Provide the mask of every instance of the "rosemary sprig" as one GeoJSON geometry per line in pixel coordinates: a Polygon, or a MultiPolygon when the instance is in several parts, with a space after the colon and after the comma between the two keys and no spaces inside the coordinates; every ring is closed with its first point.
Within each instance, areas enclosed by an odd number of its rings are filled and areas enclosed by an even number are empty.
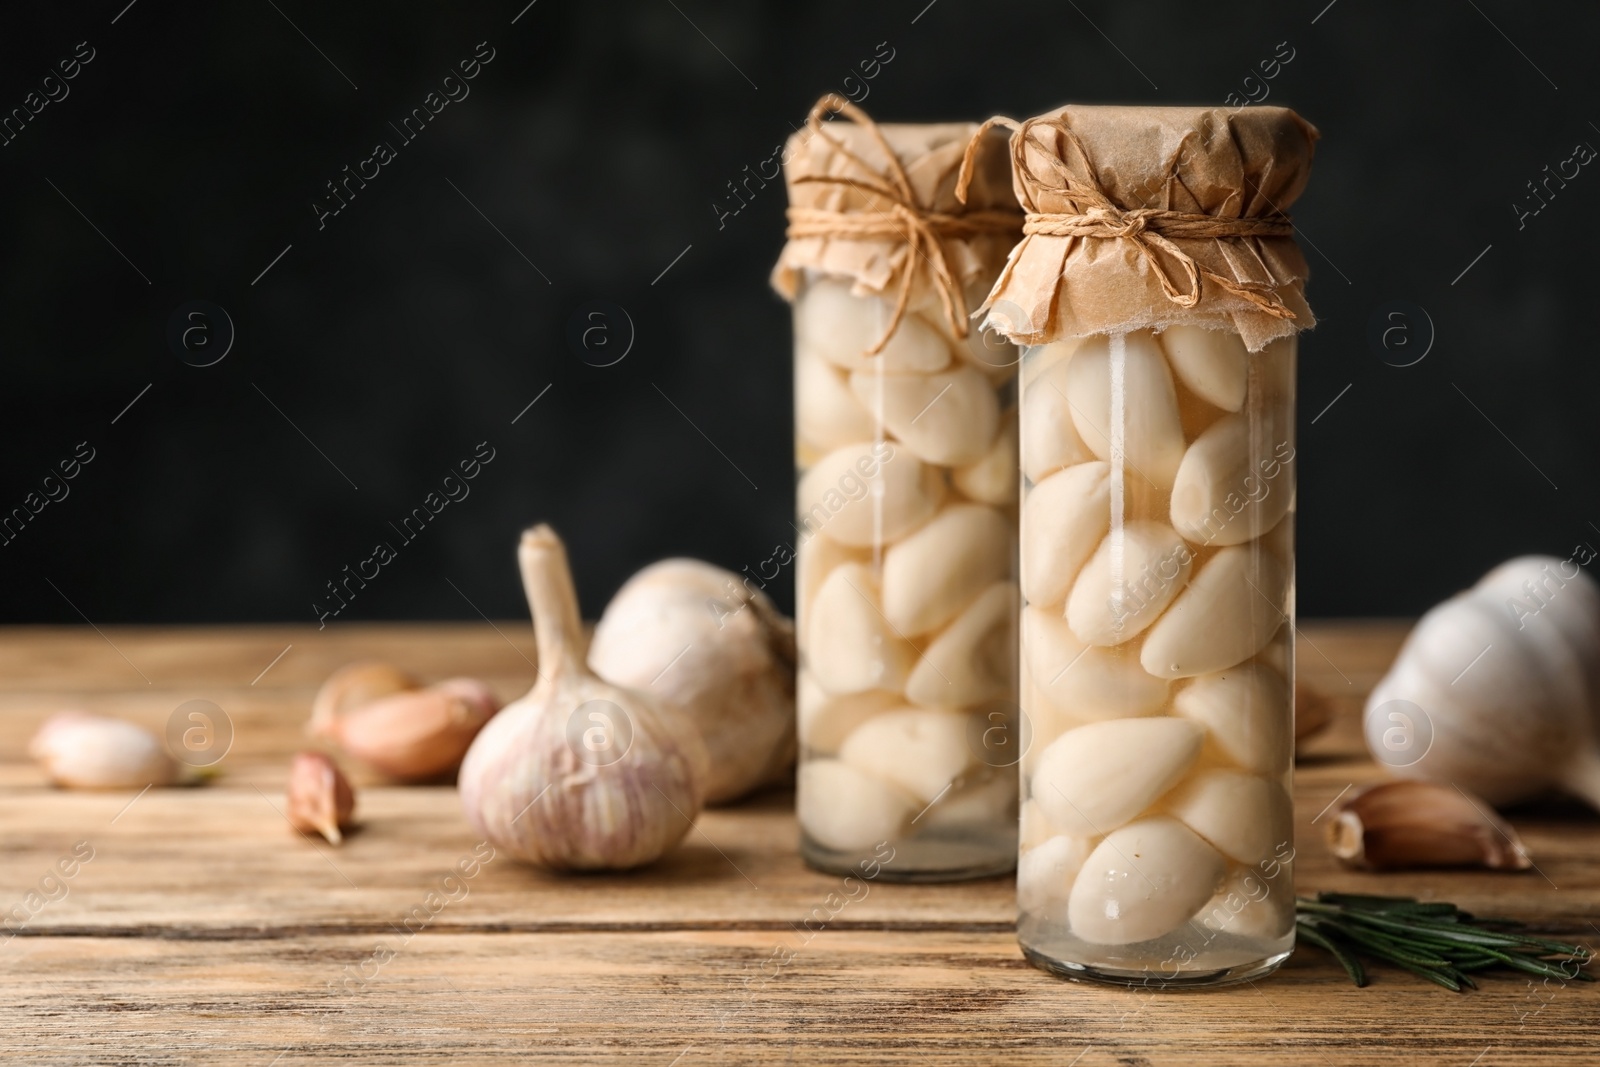
{"type": "Polygon", "coordinates": [[[1301,939],[1332,954],[1358,987],[1367,985],[1367,973],[1358,955],[1369,956],[1410,972],[1453,991],[1478,987],[1470,974],[1494,968],[1508,968],[1551,979],[1593,981],[1595,977],[1582,969],[1593,959],[1589,948],[1514,932],[1520,924],[1505,919],[1477,918],[1450,903],[1420,902],[1410,898],[1321,892],[1317,897],[1296,899],[1297,932],[1301,939]]]}

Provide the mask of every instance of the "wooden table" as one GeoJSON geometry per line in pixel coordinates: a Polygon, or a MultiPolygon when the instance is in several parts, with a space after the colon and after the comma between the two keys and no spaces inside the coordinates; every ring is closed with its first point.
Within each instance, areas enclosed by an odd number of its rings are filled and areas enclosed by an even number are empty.
{"type": "MultiPolygon", "coordinates": [[[[284,774],[316,686],[332,669],[359,656],[392,659],[427,677],[478,674],[509,699],[531,684],[532,630],[520,620],[503,624],[162,629],[19,629],[0,636],[0,908],[22,907],[28,921],[0,950],[0,1054],[6,1063],[50,1064],[563,1063],[687,1064],[769,1062],[1143,1064],[1525,1064],[1600,1060],[1598,989],[1496,976],[1479,992],[1457,996],[1395,971],[1378,971],[1370,988],[1356,990],[1330,958],[1306,948],[1268,981],[1206,993],[1144,993],[1061,982],[1026,965],[1014,940],[1011,878],[941,886],[874,885],[803,944],[795,928],[837,889],[837,880],[802,867],[787,793],[704,815],[679,851],[649,870],[621,876],[555,877],[497,858],[458,883],[445,878],[476,846],[451,787],[361,789],[361,829],[338,848],[294,835],[282,818],[284,774]],[[117,714],[163,729],[172,710],[189,699],[212,700],[229,714],[236,736],[218,779],[205,787],[118,794],[67,793],[47,788],[24,754],[27,740],[43,716],[66,705],[117,714]],[[45,877],[74,847],[93,856],[61,884],[45,877]]],[[[1518,915],[1575,940],[1600,942],[1600,825],[1587,811],[1558,804],[1513,816],[1539,868],[1525,873],[1356,874],[1335,865],[1313,822],[1345,788],[1378,778],[1355,729],[1362,697],[1389,663],[1405,628],[1389,623],[1304,625],[1301,677],[1337,702],[1341,721],[1305,747],[1296,786],[1299,887],[1435,896],[1489,913],[1518,915]]]]}

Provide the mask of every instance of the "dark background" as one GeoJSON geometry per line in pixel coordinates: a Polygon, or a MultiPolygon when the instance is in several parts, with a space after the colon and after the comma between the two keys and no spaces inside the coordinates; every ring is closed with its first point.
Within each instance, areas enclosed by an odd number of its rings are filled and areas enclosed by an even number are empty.
{"type": "MultiPolygon", "coordinates": [[[[822,91],[851,91],[881,121],[1026,116],[1064,102],[1219,103],[1247,92],[1296,108],[1323,132],[1309,192],[1295,209],[1321,324],[1302,340],[1299,609],[1303,615],[1415,614],[1509,555],[1598,543],[1594,254],[1600,166],[1588,166],[1520,228],[1512,205],[1581,141],[1599,146],[1594,8],[1481,0],[1429,4],[935,1],[761,5],[720,0],[500,3],[325,5],[286,0],[200,5],[115,1],[9,9],[0,36],[0,111],[9,112],[84,40],[96,56],[1,153],[0,511],[10,511],[85,440],[96,458],[0,552],[0,619],[18,622],[310,621],[325,586],[387,539],[400,552],[335,620],[523,615],[512,556],[518,529],[547,519],[568,538],[589,613],[637,566],[672,553],[754,568],[791,529],[788,315],[765,281],[782,240],[784,193],[774,184],[720,224],[712,204],[777,148],[822,91]],[[224,308],[237,333],[226,359],[200,369],[167,339],[175,311],[196,299],[224,308]],[[412,544],[391,528],[485,440],[496,457],[412,544]],[[486,40],[495,57],[410,145],[390,129],[486,40]],[[399,155],[321,230],[311,204],[384,139],[399,155]],[[1368,340],[1370,322],[1405,300],[1406,359],[1437,338],[1423,361],[1402,369],[1368,340]],[[568,340],[572,322],[607,322],[612,348],[590,352],[568,340]],[[1270,82],[1246,81],[1283,41],[1295,56],[1270,82]],[[857,67],[882,41],[895,57],[868,83],[857,67]],[[609,319],[585,320],[593,300],[610,302],[609,319]]],[[[792,605],[789,573],[773,585],[780,604],[792,605]]]]}

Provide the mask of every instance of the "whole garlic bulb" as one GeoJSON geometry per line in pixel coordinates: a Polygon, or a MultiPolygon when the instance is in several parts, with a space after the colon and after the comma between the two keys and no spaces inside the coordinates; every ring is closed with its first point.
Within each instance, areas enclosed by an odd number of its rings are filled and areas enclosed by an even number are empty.
{"type": "Polygon", "coordinates": [[[710,759],[705,801],[710,805],[734,800],[787,771],[795,756],[795,638],[793,625],[762,592],[749,590],[733,572],[694,559],[669,559],[645,567],[626,582],[610,602],[595,629],[587,661],[592,671],[613,683],[647,691],[700,735],[710,759]]]}
{"type": "Polygon", "coordinates": [[[1600,810],[1600,643],[1600,588],[1571,562],[1548,557],[1520,557],[1499,566],[1470,589],[1432,608],[1409,634],[1393,666],[1368,697],[1365,716],[1366,742],[1376,758],[1401,776],[1458,785],[1497,806],[1521,801],[1554,788],[1576,794],[1600,810]]]}
{"type": "Polygon", "coordinates": [[[687,832],[702,804],[706,756],[697,733],[680,727],[644,692],[610,685],[591,674],[582,660],[583,630],[564,546],[552,529],[542,525],[523,533],[517,557],[534,619],[539,656],[539,679],[528,695],[502,709],[475,738],[460,768],[459,786],[468,821],[493,844],[531,863],[556,870],[625,869],[651,862],[675,845],[687,832]]]}

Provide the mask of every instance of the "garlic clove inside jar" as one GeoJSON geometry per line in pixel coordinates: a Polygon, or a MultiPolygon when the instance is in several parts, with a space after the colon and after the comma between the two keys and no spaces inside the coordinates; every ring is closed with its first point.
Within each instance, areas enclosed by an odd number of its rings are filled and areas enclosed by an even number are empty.
{"type": "Polygon", "coordinates": [[[998,429],[1000,409],[995,390],[982,373],[967,364],[933,374],[892,374],[858,370],[850,376],[850,387],[863,409],[878,413],[895,439],[925,462],[949,466],[974,462],[983,456],[993,442],[998,429]]]}
{"type": "Polygon", "coordinates": [[[1192,392],[1210,404],[1227,412],[1238,412],[1244,405],[1247,390],[1249,354],[1240,336],[1230,330],[1215,330],[1193,325],[1180,324],[1167,327],[1158,337],[1174,375],[1192,392]]]}
{"type": "Polygon", "coordinates": [[[1289,687],[1277,670],[1253,660],[1217,673],[1198,677],[1177,691],[1173,707],[1179,715],[1207,729],[1207,747],[1213,749],[1220,758],[1250,772],[1275,778],[1288,770],[1292,753],[1289,687]]]}
{"type": "Polygon", "coordinates": [[[1290,799],[1280,784],[1261,777],[1231,770],[1200,771],[1174,789],[1163,801],[1163,808],[1235,862],[1250,866],[1262,863],[1281,849],[1293,846],[1292,809],[1290,799]]]}
{"type": "Polygon", "coordinates": [[[1202,747],[1203,729],[1185,720],[1161,717],[1106,720],[1064,732],[1041,753],[1034,768],[1031,794],[1053,826],[1072,836],[1092,837],[1107,833],[1135,818],[1166,792],[1188,771],[1202,747]]]}
{"type": "Polygon", "coordinates": [[[1243,415],[1226,415],[1206,429],[1186,451],[1178,469],[1171,497],[1171,520],[1178,532],[1193,543],[1220,546],[1243,544],[1278,526],[1292,503],[1292,458],[1286,463],[1276,458],[1263,458],[1268,451],[1287,444],[1287,439],[1271,419],[1261,419],[1256,423],[1243,415]],[[1268,470],[1279,477],[1265,477],[1268,470]]]}
{"type": "Polygon", "coordinates": [[[883,556],[882,605],[887,624],[907,638],[931,632],[947,623],[991,583],[1010,577],[1014,535],[1011,523],[996,509],[980,504],[952,504],[919,530],[890,547],[883,556]]]}
{"type": "Polygon", "coordinates": [[[1110,529],[1109,464],[1092,460],[1059,470],[1032,487],[1021,508],[1021,588],[1030,605],[1042,606],[1063,604],[1084,564],[1089,560],[1110,529]]]}
{"type": "Polygon", "coordinates": [[[1252,545],[1221,548],[1197,573],[1167,611],[1150,629],[1140,654],[1143,667],[1150,673],[1165,678],[1182,678],[1220,671],[1248,659],[1263,648],[1285,619],[1284,609],[1289,573],[1279,557],[1252,545]]]}
{"type": "Polygon", "coordinates": [[[1221,855],[1185,825],[1170,817],[1156,816],[1138,820],[1110,833],[1087,858],[1073,885],[1068,902],[1068,918],[1073,933],[1084,940],[1104,945],[1132,944],[1160,937],[1186,924],[1213,895],[1225,876],[1226,866],[1221,855]]]}
{"type": "Polygon", "coordinates": [[[908,641],[895,632],[884,613],[877,574],[866,564],[847,563],[835,568],[819,589],[808,614],[806,665],[822,688],[830,694],[839,695],[877,689],[902,690],[916,656],[908,641]]]}
{"type": "Polygon", "coordinates": [[[813,351],[802,349],[795,353],[795,375],[797,431],[804,442],[823,453],[856,442],[873,440],[875,428],[871,414],[857,399],[850,387],[848,375],[813,351]]]}
{"type": "Polygon", "coordinates": [[[946,492],[942,472],[921,462],[909,449],[886,442],[861,442],[841,447],[818,459],[800,480],[797,503],[799,521],[812,535],[820,532],[844,545],[867,549],[880,542],[896,540],[925,523],[938,508],[946,492]]]}
{"type": "Polygon", "coordinates": [[[881,842],[898,840],[921,805],[916,798],[896,785],[836,759],[813,759],[802,761],[798,771],[798,793],[806,799],[796,810],[802,828],[822,846],[839,851],[852,852],[868,849],[881,842]]]}
{"type": "Polygon", "coordinates": [[[1056,471],[1095,460],[1095,454],[1079,435],[1066,389],[1067,369],[1076,343],[1048,346],[1024,364],[1024,378],[1032,378],[1032,384],[1025,384],[1018,412],[1022,469],[1030,482],[1039,483],[1056,471]]]}
{"type": "Polygon", "coordinates": [[[1088,839],[1058,835],[1049,838],[1023,852],[1019,858],[1016,877],[1019,909],[1026,914],[1045,917],[1060,922],[1066,921],[1068,903],[1075,880],[1094,849],[1094,842],[1088,839]]]}
{"type": "Polygon", "coordinates": [[[1112,461],[1115,437],[1122,441],[1122,454],[1114,458],[1130,467],[1130,478],[1137,477],[1162,490],[1171,488],[1185,447],[1174,384],[1164,357],[1153,335],[1144,330],[1124,335],[1121,365],[1113,368],[1113,339],[1102,335],[1087,339],[1066,364],[1066,400],[1079,436],[1098,460],[1112,461]],[[1120,426],[1114,424],[1112,383],[1114,373],[1121,383],[1120,426]]]}
{"type": "Polygon", "coordinates": [[[1082,643],[1073,633],[1065,618],[1055,611],[1028,606],[1022,613],[1022,642],[1024,658],[1039,693],[1045,701],[1063,713],[1081,719],[1105,719],[1143,716],[1158,713],[1166,702],[1170,682],[1146,673],[1135,656],[1082,643]]]}
{"type": "Polygon", "coordinates": [[[1194,554],[1172,528],[1160,522],[1134,520],[1107,535],[1077,576],[1068,599],[1065,615],[1074,634],[1087,645],[1112,646],[1129,640],[1157,621],[1187,583],[1194,554]]]}
{"type": "Polygon", "coordinates": [[[847,764],[896,785],[917,798],[924,806],[937,798],[977,762],[968,739],[972,725],[966,713],[944,710],[903,708],[878,714],[853,731],[840,748],[840,758],[847,764]]]}
{"type": "Polygon", "coordinates": [[[989,449],[972,463],[957,468],[951,472],[951,482],[960,493],[971,500],[999,507],[1009,507],[1017,502],[1018,494],[1018,431],[1015,407],[1002,413],[1000,429],[989,449]]]}
{"type": "Polygon", "coordinates": [[[892,318],[892,306],[881,300],[853,295],[850,283],[824,277],[809,285],[794,306],[794,322],[797,346],[811,349],[833,364],[847,370],[881,369],[893,373],[931,373],[941,371],[952,361],[951,345],[921,316],[905,315],[878,355],[867,355],[867,350],[879,340],[892,318]]]}
{"type": "Polygon", "coordinates": [[[1010,692],[1015,649],[1016,589],[1009,581],[996,582],[978,596],[929,644],[908,677],[905,687],[906,698],[915,705],[958,707],[975,705],[1010,692]]]}
{"type": "Polygon", "coordinates": [[[830,698],[806,672],[801,672],[799,681],[798,730],[800,744],[816,755],[835,755],[846,738],[858,727],[875,715],[904,704],[900,694],[882,690],[871,690],[830,698]]]}

